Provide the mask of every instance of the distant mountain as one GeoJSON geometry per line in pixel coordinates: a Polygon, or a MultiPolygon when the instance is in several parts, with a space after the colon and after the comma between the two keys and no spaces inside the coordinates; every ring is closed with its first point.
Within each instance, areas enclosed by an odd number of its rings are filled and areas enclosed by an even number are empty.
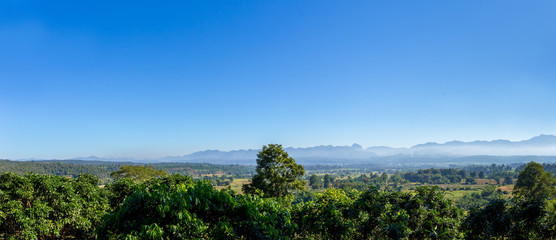
{"type": "MultiPolygon", "coordinates": [[[[304,148],[288,147],[284,149],[301,164],[338,164],[342,165],[355,164],[379,164],[384,165],[409,164],[427,164],[431,163],[440,164],[480,163],[497,162],[504,163],[505,161],[524,162],[532,160],[550,162],[556,160],[556,135],[540,135],[527,140],[513,142],[508,140],[476,141],[470,142],[454,141],[443,143],[430,142],[413,146],[409,148],[395,148],[384,146],[376,146],[365,148],[358,144],[354,144],[350,146],[319,146],[304,148]]],[[[252,165],[256,164],[256,156],[259,150],[253,149],[243,150],[226,151],[212,150],[201,151],[181,156],[170,156],[157,159],[149,159],[139,160],[127,158],[100,158],[96,156],[72,158],[72,160],[117,161],[123,161],[144,163],[167,162],[188,162],[199,163],[204,162],[218,164],[245,164],[252,165]]]]}
{"type": "Polygon", "coordinates": [[[362,146],[358,144],[354,144],[351,146],[320,146],[305,148],[284,148],[288,153],[295,158],[307,158],[311,159],[315,158],[322,159],[340,159],[344,158],[351,159],[365,159],[377,156],[375,153],[363,150],[362,146]]]}
{"type": "Polygon", "coordinates": [[[465,142],[457,141],[448,142],[443,144],[431,143],[416,145],[407,150],[405,153],[414,156],[472,156],[479,155],[502,156],[530,155],[539,156],[556,156],[556,136],[552,135],[541,135],[527,140],[513,142],[506,140],[482,141],[465,142]]]}
{"type": "MultiPolygon", "coordinates": [[[[288,154],[297,160],[295,161],[309,163],[316,162],[328,164],[334,162],[347,159],[354,160],[364,160],[377,156],[374,153],[363,150],[362,145],[354,144],[351,146],[320,146],[305,148],[298,148],[288,147],[284,149],[288,154]]],[[[218,164],[255,164],[256,156],[259,150],[248,149],[250,150],[221,151],[217,150],[210,150],[197,152],[182,156],[173,156],[156,159],[157,162],[208,162],[218,164]]]]}
{"type": "MultiPolygon", "coordinates": [[[[556,135],[541,135],[527,140],[514,142],[506,140],[480,141],[467,142],[457,141],[442,143],[432,142],[413,146],[409,148],[395,148],[384,146],[375,146],[364,149],[361,145],[355,144],[348,146],[337,146],[325,145],[305,148],[297,148],[289,147],[284,149],[298,162],[305,164],[352,164],[375,163],[379,164],[392,163],[417,163],[434,162],[450,160],[454,162],[462,161],[469,162],[479,162],[483,159],[497,160],[510,159],[517,161],[522,158],[514,156],[556,156],[556,135]],[[512,158],[503,158],[512,156],[512,158]]],[[[224,151],[212,150],[196,152],[188,155],[162,158],[156,161],[171,162],[208,162],[222,164],[230,163],[245,164],[254,164],[258,150],[251,149],[247,150],[224,151]]]]}
{"type": "Polygon", "coordinates": [[[205,162],[217,164],[254,164],[255,159],[257,154],[259,150],[254,150],[250,149],[248,150],[241,150],[227,151],[211,150],[201,151],[186,155],[180,156],[170,156],[158,159],[155,159],[155,161],[160,162],[193,162],[198,163],[205,162]]]}

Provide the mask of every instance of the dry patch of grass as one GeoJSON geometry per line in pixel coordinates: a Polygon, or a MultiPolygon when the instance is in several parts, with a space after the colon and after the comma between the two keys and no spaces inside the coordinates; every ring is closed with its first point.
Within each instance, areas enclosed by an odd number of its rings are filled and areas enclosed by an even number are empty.
{"type": "Polygon", "coordinates": [[[479,193],[480,191],[478,188],[471,190],[463,190],[447,191],[445,195],[447,199],[452,199],[450,200],[455,201],[461,198],[465,195],[475,193],[479,193]]]}
{"type": "Polygon", "coordinates": [[[504,191],[509,193],[508,194],[504,194],[505,197],[511,197],[513,192],[513,189],[514,185],[508,185],[504,186],[501,186],[496,189],[499,189],[504,192],[504,191]]]}
{"type": "Polygon", "coordinates": [[[475,182],[478,184],[497,184],[496,180],[492,179],[475,179],[475,182]]]}
{"type": "MultiPolygon", "coordinates": [[[[243,193],[242,190],[242,186],[251,182],[251,180],[246,178],[241,178],[237,179],[234,179],[232,183],[229,185],[231,189],[237,193],[243,193]]],[[[219,189],[217,190],[223,189],[229,187],[227,186],[215,186],[215,189],[219,189]]]]}

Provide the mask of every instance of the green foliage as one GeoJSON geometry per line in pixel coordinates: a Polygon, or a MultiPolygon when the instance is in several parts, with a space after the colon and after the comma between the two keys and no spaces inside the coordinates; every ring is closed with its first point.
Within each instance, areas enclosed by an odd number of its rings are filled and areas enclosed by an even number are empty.
{"type": "Polygon", "coordinates": [[[438,187],[418,187],[415,194],[396,192],[386,192],[373,188],[361,193],[354,190],[347,192],[336,189],[330,189],[323,193],[318,195],[316,200],[294,205],[292,210],[295,222],[299,225],[298,237],[304,239],[460,239],[463,235],[459,230],[462,211],[453,205],[451,201],[446,199],[438,187]]]}
{"type": "Polygon", "coordinates": [[[361,214],[361,223],[358,229],[360,233],[360,238],[365,239],[372,237],[384,239],[402,239],[407,238],[410,232],[409,225],[409,214],[403,207],[411,198],[411,194],[397,192],[393,193],[381,192],[375,188],[371,188],[363,193],[356,203],[356,207],[361,214]]]}
{"type": "Polygon", "coordinates": [[[512,221],[506,201],[502,199],[495,199],[482,208],[475,208],[471,210],[468,216],[463,223],[463,228],[466,234],[466,239],[476,240],[477,239],[503,239],[510,231],[512,221]]]}
{"type": "Polygon", "coordinates": [[[503,164],[499,165],[495,164],[490,164],[492,165],[473,165],[462,167],[467,171],[468,171],[471,176],[471,177],[478,178],[481,171],[482,173],[486,175],[490,175],[498,173],[508,172],[512,172],[514,170],[511,166],[503,164]]]}
{"type": "Polygon", "coordinates": [[[168,174],[163,170],[158,170],[154,169],[150,166],[140,166],[126,165],[122,165],[119,170],[111,173],[110,176],[116,180],[124,178],[129,178],[135,181],[144,181],[153,178],[165,176],[168,174]]]}
{"type": "Polygon", "coordinates": [[[518,179],[514,187],[514,195],[518,198],[523,198],[529,200],[536,200],[538,201],[547,199],[552,198],[556,195],[556,191],[555,187],[556,183],[556,180],[553,175],[549,172],[545,172],[542,165],[534,162],[531,162],[527,164],[523,170],[519,172],[518,179]]]}
{"type": "Polygon", "coordinates": [[[543,202],[532,200],[526,200],[514,202],[507,202],[501,199],[494,199],[486,207],[473,209],[463,223],[463,228],[467,239],[549,239],[553,239],[556,235],[556,221],[555,223],[556,212],[543,202]]]}
{"type": "Polygon", "coordinates": [[[247,184],[243,186],[243,192],[250,194],[255,194],[259,191],[263,192],[265,197],[282,197],[288,195],[290,190],[303,190],[304,188],[305,182],[298,179],[300,177],[304,175],[304,169],[302,165],[296,164],[295,160],[286,153],[279,144],[270,144],[267,146],[263,146],[262,150],[257,155],[257,161],[256,174],[253,176],[251,184],[247,184]]]}
{"type": "Polygon", "coordinates": [[[326,188],[327,188],[331,187],[334,181],[334,177],[333,177],[330,175],[329,174],[325,174],[323,178],[323,187],[326,188]]]}
{"type": "Polygon", "coordinates": [[[436,186],[430,187],[418,187],[416,190],[416,195],[412,196],[408,201],[404,203],[404,209],[409,216],[409,228],[411,231],[409,234],[409,239],[460,239],[463,235],[459,230],[462,215],[462,211],[453,204],[451,200],[445,198],[445,193],[436,186]]]}
{"type": "Polygon", "coordinates": [[[442,184],[459,183],[467,176],[465,170],[451,169],[434,169],[421,169],[416,172],[409,172],[402,174],[403,178],[411,182],[418,182],[424,184],[442,184]]]}
{"type": "Polygon", "coordinates": [[[70,176],[76,178],[81,174],[89,174],[97,176],[100,178],[108,178],[111,172],[116,171],[123,163],[102,162],[102,163],[95,162],[75,161],[18,161],[0,160],[0,173],[9,172],[13,172],[22,175],[31,172],[38,174],[42,174],[64,176],[70,176]]]}
{"type": "Polygon", "coordinates": [[[173,175],[169,175],[159,178],[152,178],[145,182],[145,185],[149,186],[160,185],[164,185],[171,189],[169,190],[174,190],[174,188],[182,184],[191,184],[193,183],[193,179],[189,176],[185,176],[180,174],[171,174],[173,175]]]}
{"type": "Polygon", "coordinates": [[[94,238],[94,228],[101,223],[102,217],[109,208],[107,200],[103,196],[99,187],[98,189],[99,178],[89,175],[81,175],[76,179],[54,176],[31,174],[20,176],[14,173],[2,173],[0,177],[0,233],[6,234],[15,239],[42,239],[46,238],[57,239],[72,237],[83,239],[94,238]]]}
{"type": "Polygon", "coordinates": [[[555,177],[556,175],[556,163],[548,164],[549,163],[544,163],[543,166],[545,171],[551,172],[555,177]]]}
{"type": "Polygon", "coordinates": [[[323,187],[323,178],[314,174],[312,174],[309,179],[309,184],[312,188],[313,189],[318,189],[323,187]]]}
{"type": "Polygon", "coordinates": [[[163,185],[167,186],[170,190],[174,190],[178,186],[182,184],[189,184],[193,183],[193,179],[191,177],[178,174],[174,174],[159,178],[152,178],[140,184],[136,183],[130,178],[125,178],[119,179],[112,183],[105,186],[106,194],[112,210],[117,210],[122,203],[123,203],[125,199],[137,190],[142,187],[148,188],[152,186],[159,185],[163,185]]]}
{"type": "Polygon", "coordinates": [[[295,225],[291,222],[289,212],[273,199],[263,199],[256,196],[236,195],[228,190],[216,191],[208,181],[199,181],[194,183],[182,184],[170,188],[164,184],[157,184],[149,188],[143,187],[128,197],[117,211],[109,216],[99,230],[99,238],[104,239],[245,239],[290,239],[295,230],[295,225]]]}
{"type": "Polygon", "coordinates": [[[337,180],[334,183],[334,187],[345,190],[352,189],[364,191],[370,188],[368,187],[385,188],[387,185],[388,178],[387,174],[376,174],[370,173],[369,176],[362,174],[356,178],[352,178],[337,180]]]}
{"type": "Polygon", "coordinates": [[[466,210],[470,210],[474,208],[479,208],[488,205],[491,201],[503,198],[503,194],[496,190],[496,186],[490,185],[482,189],[480,193],[475,193],[467,194],[462,197],[456,201],[456,205],[461,208],[466,210]]]}
{"type": "MultiPolygon", "coordinates": [[[[116,162],[94,161],[72,160],[55,160],[33,161],[18,161],[0,160],[0,173],[7,172],[13,172],[22,175],[31,172],[38,174],[65,176],[76,178],[81,174],[90,174],[98,177],[103,180],[109,178],[111,173],[119,170],[122,165],[139,165],[129,162],[116,162]]],[[[169,174],[176,174],[196,176],[201,176],[209,174],[221,174],[234,176],[244,178],[250,178],[254,172],[254,166],[232,165],[221,165],[205,163],[155,163],[149,166],[155,169],[163,170],[169,174]]]]}
{"type": "Polygon", "coordinates": [[[333,189],[327,189],[325,192],[318,195],[315,201],[310,201],[303,204],[294,205],[293,212],[295,222],[298,224],[299,228],[297,235],[301,237],[306,237],[317,239],[353,239],[356,233],[356,224],[355,219],[356,215],[353,208],[354,199],[357,194],[347,194],[343,190],[333,189]]]}
{"type": "MultiPolygon", "coordinates": [[[[98,187],[100,180],[95,176],[84,174],[74,178],[29,174],[23,176],[12,173],[0,173],[0,239],[373,239],[513,239],[554,239],[556,235],[556,200],[554,196],[555,179],[543,170],[541,165],[532,162],[524,166],[517,181],[514,200],[503,200],[495,186],[488,186],[479,193],[463,196],[457,204],[470,212],[462,222],[462,210],[453,204],[438,187],[417,187],[414,192],[391,191],[391,187],[404,182],[403,173],[387,174],[363,174],[354,178],[335,180],[330,174],[309,176],[311,186],[328,187],[323,193],[298,191],[304,183],[298,179],[305,170],[283,151],[280,145],[264,146],[258,157],[257,174],[247,189],[264,193],[264,198],[256,195],[239,195],[228,189],[216,190],[209,181],[195,181],[190,177],[177,174],[162,177],[164,172],[148,167],[123,168],[116,180],[102,188],[98,187]]],[[[463,176],[460,170],[429,170],[417,171],[417,176],[443,181],[454,175],[463,176]]],[[[491,177],[514,179],[506,166],[485,166],[491,177]]],[[[215,175],[205,177],[211,180],[227,180],[229,176],[215,175]]],[[[476,177],[483,170],[477,167],[476,177]]]]}
{"type": "Polygon", "coordinates": [[[124,179],[119,179],[105,186],[106,193],[110,206],[112,210],[116,210],[124,201],[124,200],[136,190],[138,186],[132,179],[128,178],[122,178],[124,179]]]}
{"type": "Polygon", "coordinates": [[[302,190],[304,191],[299,191],[294,194],[294,198],[292,202],[292,206],[293,205],[300,203],[305,203],[310,201],[314,201],[317,199],[317,195],[314,191],[310,191],[302,190]]]}
{"type": "Polygon", "coordinates": [[[482,208],[473,209],[465,220],[463,225],[468,239],[553,239],[556,235],[556,212],[554,208],[554,201],[549,199],[554,198],[554,187],[556,181],[550,172],[545,172],[542,165],[534,162],[530,162],[520,171],[516,185],[514,187],[514,201],[509,203],[499,199],[492,200],[486,207],[482,208]]]}
{"type": "Polygon", "coordinates": [[[177,174],[193,176],[200,176],[204,175],[222,173],[225,175],[229,175],[233,176],[237,178],[249,178],[253,175],[254,171],[254,166],[236,165],[238,164],[230,165],[222,165],[206,163],[157,163],[151,165],[156,169],[165,170],[169,174],[177,174]]]}

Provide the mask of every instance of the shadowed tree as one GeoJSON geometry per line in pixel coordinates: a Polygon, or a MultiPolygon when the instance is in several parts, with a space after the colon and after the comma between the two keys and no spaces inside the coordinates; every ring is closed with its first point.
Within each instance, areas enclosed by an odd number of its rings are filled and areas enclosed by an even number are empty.
{"type": "Polygon", "coordinates": [[[328,188],[332,185],[333,181],[333,177],[328,174],[325,174],[324,178],[323,181],[324,179],[323,185],[324,183],[324,188],[328,188]]]}
{"type": "Polygon", "coordinates": [[[318,176],[314,174],[312,174],[309,179],[309,184],[312,188],[313,189],[318,189],[322,187],[322,177],[318,176]]]}
{"type": "Polygon", "coordinates": [[[529,162],[519,174],[518,179],[514,187],[514,197],[513,201],[507,203],[501,199],[494,199],[484,208],[472,210],[464,223],[464,228],[468,239],[553,239],[556,234],[556,213],[553,206],[554,201],[549,199],[554,198],[556,181],[550,172],[545,172],[542,165],[534,162],[529,162]]]}
{"type": "Polygon", "coordinates": [[[518,175],[518,179],[514,187],[514,195],[519,198],[523,198],[529,200],[542,200],[550,198],[554,196],[556,192],[555,190],[556,180],[552,174],[552,173],[544,171],[544,167],[540,164],[535,162],[529,162],[525,167],[518,175]]]}

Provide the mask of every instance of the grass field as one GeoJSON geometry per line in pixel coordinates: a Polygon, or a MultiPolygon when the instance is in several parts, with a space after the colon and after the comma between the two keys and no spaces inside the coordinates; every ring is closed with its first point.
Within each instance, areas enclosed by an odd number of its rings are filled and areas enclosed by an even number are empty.
{"type": "Polygon", "coordinates": [[[447,196],[445,197],[454,201],[459,199],[465,195],[474,193],[478,193],[481,191],[478,189],[475,189],[471,190],[463,190],[447,191],[445,196],[447,196]]]}
{"type": "MultiPolygon", "coordinates": [[[[236,178],[238,179],[233,179],[233,181],[230,185],[231,189],[237,193],[243,193],[242,191],[242,187],[245,183],[246,184],[250,183],[250,179],[244,178],[236,178]]],[[[215,188],[219,190],[220,189],[226,188],[229,186],[215,186],[215,188]]]]}

